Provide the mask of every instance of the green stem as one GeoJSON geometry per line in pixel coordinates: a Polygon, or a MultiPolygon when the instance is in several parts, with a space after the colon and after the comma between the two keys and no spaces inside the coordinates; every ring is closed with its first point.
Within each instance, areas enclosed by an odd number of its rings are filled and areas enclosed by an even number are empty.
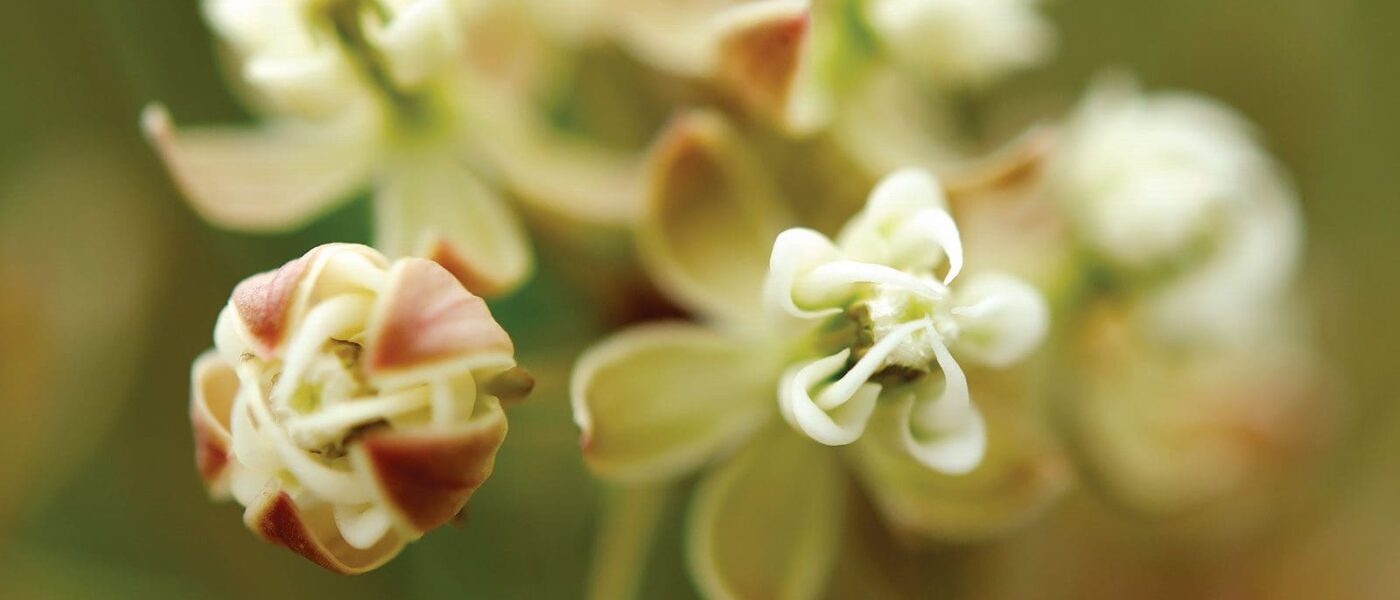
{"type": "Polygon", "coordinates": [[[589,577],[587,598],[591,600],[623,600],[635,598],[647,566],[647,559],[657,526],[662,517],[674,486],[668,482],[610,488],[605,497],[605,512],[596,537],[589,577]]]}

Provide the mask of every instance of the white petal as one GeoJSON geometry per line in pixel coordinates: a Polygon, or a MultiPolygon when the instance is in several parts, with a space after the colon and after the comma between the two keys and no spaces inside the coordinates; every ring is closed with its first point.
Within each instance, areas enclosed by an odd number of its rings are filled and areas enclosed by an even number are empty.
{"type": "Polygon", "coordinates": [[[392,524],[390,512],[384,507],[370,507],[362,509],[336,502],[332,507],[335,523],[342,536],[352,547],[362,550],[372,547],[388,532],[392,524]]]}
{"type": "Polygon", "coordinates": [[[789,423],[812,439],[828,446],[848,445],[860,438],[873,411],[881,389],[879,385],[860,382],[856,388],[831,406],[822,406],[812,399],[810,392],[814,385],[836,374],[845,364],[850,353],[849,348],[831,356],[793,366],[785,373],[779,387],[779,401],[783,416],[789,423]]]}
{"type": "Polygon", "coordinates": [[[944,375],[944,390],[935,398],[922,398],[917,394],[909,399],[906,411],[907,425],[901,429],[905,448],[915,459],[931,469],[950,474],[968,473],[979,465],[986,451],[986,428],[981,416],[971,405],[966,377],[945,346],[933,335],[930,341],[944,375]]]}
{"type": "Polygon", "coordinates": [[[891,263],[906,268],[933,268],[940,253],[947,256],[949,267],[943,281],[945,285],[951,283],[961,271],[963,264],[963,249],[959,231],[950,214],[941,209],[925,209],[914,214],[896,230],[891,239],[891,263]]]}
{"type": "Polygon", "coordinates": [[[807,274],[820,263],[836,259],[839,255],[838,250],[827,237],[813,230],[802,228],[793,228],[780,233],[774,243],[769,265],[769,272],[764,284],[765,303],[770,311],[781,312],[803,319],[813,319],[840,313],[840,307],[828,307],[815,310],[804,309],[795,302],[793,295],[797,279],[807,274]]]}
{"type": "Polygon", "coordinates": [[[832,409],[841,405],[867,383],[870,377],[885,366],[885,359],[909,339],[917,331],[928,328],[928,321],[921,320],[903,324],[889,332],[865,353],[849,371],[818,395],[817,404],[824,409],[832,409]]]}
{"type": "Polygon", "coordinates": [[[367,15],[367,36],[386,61],[389,72],[398,86],[408,89],[416,88],[438,73],[455,58],[459,48],[458,28],[460,21],[454,3],[449,0],[419,0],[409,3],[390,18],[386,25],[380,25],[367,15]]]}
{"type": "Polygon", "coordinates": [[[259,129],[211,128],[177,131],[164,107],[151,104],[142,116],[144,131],[159,152],[177,185],[193,206],[204,218],[223,226],[256,231],[281,231],[293,229],[320,215],[361,185],[378,153],[378,123],[369,115],[350,115],[333,126],[319,127],[290,124],[272,124],[259,129]]]}
{"type": "MultiPolygon", "coordinates": [[[[941,186],[933,175],[920,169],[904,169],[885,177],[872,192],[866,205],[843,229],[837,239],[840,247],[853,259],[893,266],[898,268],[931,266],[941,255],[943,247],[958,239],[955,226],[950,237],[946,224],[939,222],[937,216],[918,216],[925,211],[943,209],[947,203],[941,186]],[[936,248],[925,248],[924,242],[934,241],[936,248]],[[909,265],[901,263],[900,259],[912,261],[909,265]]],[[[956,243],[957,251],[961,250],[960,243],[956,243]]]]}
{"type": "Polygon", "coordinates": [[[1020,360],[1039,346],[1046,336],[1049,326],[1049,307],[1040,291],[1016,277],[997,273],[984,273],[964,282],[956,292],[958,307],[951,310],[960,330],[955,345],[959,354],[992,367],[1006,367],[1020,360]]]}
{"type": "Polygon", "coordinates": [[[941,299],[947,296],[947,290],[935,281],[926,280],[885,265],[845,260],[840,260],[819,265],[796,282],[792,294],[797,301],[805,305],[823,305],[843,302],[849,298],[857,284],[877,284],[891,286],[933,300],[941,299]]]}

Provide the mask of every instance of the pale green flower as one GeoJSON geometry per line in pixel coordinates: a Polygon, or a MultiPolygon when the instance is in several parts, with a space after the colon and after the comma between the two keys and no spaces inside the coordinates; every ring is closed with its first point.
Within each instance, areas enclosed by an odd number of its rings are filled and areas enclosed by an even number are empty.
{"type": "Polygon", "coordinates": [[[148,106],[142,124],[180,187],[197,211],[216,224],[249,231],[281,231],[300,227],[365,187],[373,190],[375,246],[392,256],[425,256],[442,263],[478,294],[495,295],[515,289],[531,272],[534,259],[521,223],[483,175],[497,174],[520,189],[520,198],[590,222],[626,222],[632,216],[631,162],[558,144],[543,133],[507,84],[491,81],[479,58],[510,55],[515,31],[483,33],[492,6],[464,0],[205,0],[206,19],[232,54],[239,80],[253,108],[266,117],[255,127],[211,127],[176,130],[163,106],[148,106]]]}
{"type": "Polygon", "coordinates": [[[887,176],[834,241],[811,229],[782,229],[787,220],[762,170],[724,122],[713,114],[691,114],[679,120],[656,147],[638,243],[653,277],[673,298],[703,317],[704,324],[670,323],[639,326],[605,340],[581,356],[571,381],[574,409],[588,465],[601,476],[633,483],[664,480],[713,464],[703,475],[691,512],[691,568],[705,593],[717,597],[812,597],[821,591],[842,537],[846,473],[862,482],[890,524],[921,535],[960,539],[985,536],[1019,522],[1061,489],[1059,463],[1039,453],[1035,435],[1012,407],[1018,394],[971,385],[959,361],[999,368],[1018,362],[1039,345],[1047,326],[1047,309],[1037,290],[1009,276],[987,273],[960,275],[961,243],[935,178],[917,170],[887,176]]]}

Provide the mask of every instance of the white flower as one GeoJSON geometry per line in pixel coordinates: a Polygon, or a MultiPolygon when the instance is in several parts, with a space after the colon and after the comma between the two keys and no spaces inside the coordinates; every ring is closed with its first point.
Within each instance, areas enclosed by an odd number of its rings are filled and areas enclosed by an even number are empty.
{"type": "Polygon", "coordinates": [[[1114,269],[1142,281],[1165,280],[1151,291],[1152,316],[1159,331],[1170,336],[1210,331],[1216,338],[1228,338],[1247,329],[1261,305],[1274,302],[1291,278],[1300,246],[1300,229],[1295,198],[1253,136],[1252,130],[1232,111],[1216,102],[1185,94],[1140,95],[1131,83],[1113,78],[1098,87],[1069,124],[1048,175],[1049,193],[1062,205],[1082,243],[1114,269]]]}
{"type": "Polygon", "coordinates": [[[859,482],[889,526],[902,532],[941,539],[981,539],[1013,527],[1044,507],[1063,490],[1067,470],[1035,425],[1015,408],[1025,399],[1014,387],[981,387],[993,376],[979,372],[970,385],[959,360],[999,367],[1023,358],[1045,335],[1047,312],[1039,293],[1013,278],[985,273],[959,275],[962,246],[935,179],[922,171],[899,172],[885,179],[835,242],[810,229],[791,229],[777,191],[736,132],[714,113],[690,113],[678,119],[655,146],[639,235],[639,253],[661,290],[697,314],[702,323],[661,323],[638,326],[609,337],[580,356],[570,385],[586,463],[599,475],[629,484],[652,484],[701,470],[689,521],[689,561],[698,585],[706,597],[818,597],[839,559],[847,481],[859,482]]]}
{"type": "MultiPolygon", "coordinates": [[[[484,90],[467,61],[466,34],[486,16],[476,3],[459,0],[206,0],[206,18],[237,57],[239,77],[265,121],[253,128],[215,127],[176,130],[164,106],[149,106],[142,124],[182,192],[201,215],[216,224],[241,230],[275,232],[299,228],[365,188],[372,191],[375,214],[374,245],[391,256],[424,256],[440,262],[477,294],[495,295],[512,291],[533,271],[533,257],[524,229],[514,212],[478,174],[492,166],[481,155],[500,161],[504,179],[523,184],[522,197],[587,221],[618,222],[629,219],[631,162],[556,146],[536,132],[519,99],[484,90]],[[499,142],[478,138],[513,137],[499,142]]],[[[489,52],[506,52],[508,48],[486,44],[489,52]]]]}
{"type": "Polygon", "coordinates": [[[513,344],[483,304],[437,263],[413,257],[392,263],[365,246],[334,244],[316,248],[277,270],[250,277],[235,289],[215,328],[216,349],[199,358],[193,368],[192,414],[200,473],[214,496],[231,496],[246,508],[244,520],[254,532],[331,570],[354,573],[372,569],[393,557],[403,545],[455,517],[477,487],[490,475],[507,427],[501,403],[528,392],[529,376],[514,368],[513,344]]]}
{"type": "Polygon", "coordinates": [[[896,60],[916,75],[936,84],[949,87],[986,85],[1013,70],[1035,65],[1048,55],[1053,43],[1053,33],[1048,23],[1035,9],[1038,0],[868,0],[864,6],[865,15],[877,36],[896,60]]]}
{"type": "Polygon", "coordinates": [[[909,170],[889,175],[874,191],[867,206],[842,232],[837,245],[815,231],[794,228],[777,237],[764,297],[769,305],[795,318],[830,329],[849,319],[856,329],[856,343],[824,357],[794,365],[784,377],[778,403],[789,422],[815,440],[830,445],[848,444],[859,438],[880,394],[888,388],[904,403],[910,420],[903,432],[906,449],[928,467],[955,474],[976,468],[985,449],[985,431],[980,417],[971,403],[966,379],[953,353],[1001,368],[1017,362],[1039,344],[1048,328],[1048,308],[1037,290],[1011,276],[985,273],[956,289],[950,287],[963,265],[961,240],[936,181],[925,172],[909,170]],[[935,371],[942,373],[942,388],[921,384],[935,371]],[[946,262],[941,277],[934,270],[946,262]]]}

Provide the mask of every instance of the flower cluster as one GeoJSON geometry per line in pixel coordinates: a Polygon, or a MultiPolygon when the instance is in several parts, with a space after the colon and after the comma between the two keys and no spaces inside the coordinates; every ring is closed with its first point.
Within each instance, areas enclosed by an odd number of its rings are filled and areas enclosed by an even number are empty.
{"type": "Polygon", "coordinates": [[[490,473],[507,429],[504,405],[527,394],[532,383],[484,301],[520,288],[535,268],[524,222],[606,247],[625,226],[637,261],[571,256],[567,270],[611,286],[604,269],[646,278],[677,320],[629,325],[591,345],[574,363],[569,393],[587,467],[633,492],[699,482],[688,510],[689,568],[708,597],[816,598],[848,568],[921,542],[992,541],[1044,514],[1076,482],[1138,513],[1243,522],[1265,512],[1232,499],[1259,496],[1325,438],[1325,390],[1292,287],[1301,235],[1296,199],[1250,127],[1224,105],[1188,94],[1145,94],[1123,78],[1105,80],[1067,120],[1041,124],[1009,142],[958,118],[982,89],[1047,57],[1055,39],[1033,0],[570,0],[204,0],[205,16],[228,52],[238,90],[261,120],[250,128],[176,129],[163,107],[148,107],[143,126],[196,211],[218,224],[257,232],[297,229],[363,189],[372,190],[374,247],[331,243],[238,286],[215,326],[215,349],[195,361],[192,411],[200,471],[212,493],[238,500],[253,531],[330,569],[353,574],[383,565],[407,543],[453,518],[490,473]],[[521,220],[505,198],[546,210],[521,220]],[[615,69],[615,79],[589,83],[590,69],[615,69]]]}

